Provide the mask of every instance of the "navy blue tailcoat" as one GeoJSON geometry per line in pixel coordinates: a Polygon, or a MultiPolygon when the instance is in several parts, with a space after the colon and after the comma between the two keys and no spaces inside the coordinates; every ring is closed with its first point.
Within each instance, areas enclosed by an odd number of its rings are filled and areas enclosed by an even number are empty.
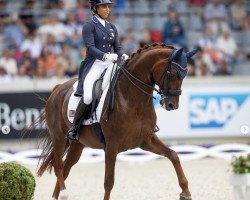
{"type": "Polygon", "coordinates": [[[119,43],[118,33],[116,28],[114,25],[107,21],[105,21],[105,27],[100,23],[98,19],[94,16],[92,20],[85,23],[83,27],[82,34],[83,40],[85,45],[87,49],[86,56],[85,60],[81,63],[79,71],[77,91],[75,92],[75,96],[82,96],[83,94],[83,82],[86,76],[96,59],[102,60],[104,56],[105,53],[112,53],[112,48],[114,52],[114,53],[118,54],[119,57],[121,57],[123,53],[123,51],[119,43]]]}

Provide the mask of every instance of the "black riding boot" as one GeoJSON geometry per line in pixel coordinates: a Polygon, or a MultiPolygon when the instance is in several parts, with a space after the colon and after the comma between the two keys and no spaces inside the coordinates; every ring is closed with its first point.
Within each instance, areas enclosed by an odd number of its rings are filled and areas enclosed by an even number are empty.
{"type": "Polygon", "coordinates": [[[83,98],[82,97],[77,107],[74,118],[73,125],[68,132],[66,136],[66,138],[77,142],[79,140],[75,137],[77,137],[78,131],[81,125],[83,120],[84,120],[84,116],[86,113],[86,112],[88,105],[83,102],[83,98]]]}

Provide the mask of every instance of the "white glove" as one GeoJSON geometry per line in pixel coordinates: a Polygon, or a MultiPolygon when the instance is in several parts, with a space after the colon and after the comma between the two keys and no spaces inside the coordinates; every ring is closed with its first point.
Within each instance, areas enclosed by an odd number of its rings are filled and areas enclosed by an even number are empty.
{"type": "Polygon", "coordinates": [[[123,59],[125,61],[130,58],[129,57],[127,54],[123,54],[121,57],[121,59],[123,59]]]}
{"type": "Polygon", "coordinates": [[[109,54],[105,54],[104,57],[104,61],[109,61],[113,62],[117,61],[118,57],[118,55],[113,53],[109,54]]]}

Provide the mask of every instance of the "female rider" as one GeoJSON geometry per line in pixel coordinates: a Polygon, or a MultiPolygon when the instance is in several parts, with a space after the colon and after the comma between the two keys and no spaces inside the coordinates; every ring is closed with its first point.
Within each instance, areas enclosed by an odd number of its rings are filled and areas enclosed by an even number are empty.
{"type": "Polygon", "coordinates": [[[118,39],[118,33],[116,27],[112,24],[106,20],[110,12],[110,4],[113,3],[109,0],[90,0],[90,5],[93,15],[92,20],[84,24],[82,34],[83,40],[87,49],[86,58],[81,64],[79,72],[77,91],[73,95],[82,97],[77,107],[74,118],[73,125],[67,133],[66,138],[77,142],[77,134],[87,109],[86,110],[87,106],[91,104],[92,100],[92,90],[94,82],[100,77],[104,70],[120,57],[125,60],[128,59],[128,55],[124,54],[120,46],[118,39]],[[112,53],[112,48],[113,50],[114,53],[112,53]]]}

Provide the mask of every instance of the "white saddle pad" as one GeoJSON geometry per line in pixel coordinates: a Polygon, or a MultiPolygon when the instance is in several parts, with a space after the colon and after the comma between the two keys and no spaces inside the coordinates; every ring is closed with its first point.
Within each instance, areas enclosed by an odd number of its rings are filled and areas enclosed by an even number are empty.
{"type": "MultiPolygon", "coordinates": [[[[91,118],[83,121],[83,125],[89,125],[93,123],[100,122],[100,120],[104,103],[106,96],[110,83],[110,78],[112,75],[112,79],[116,70],[115,69],[113,70],[112,71],[113,65],[108,67],[104,76],[102,87],[103,92],[99,103],[96,109],[96,110],[91,118]],[[113,73],[111,72],[113,71],[113,73]]],[[[78,104],[81,99],[81,97],[78,97],[74,96],[78,82],[77,80],[73,86],[73,90],[74,90],[70,97],[67,110],[68,120],[72,123],[73,123],[75,112],[78,104]]],[[[115,68],[117,67],[116,65],[115,68]]]]}

